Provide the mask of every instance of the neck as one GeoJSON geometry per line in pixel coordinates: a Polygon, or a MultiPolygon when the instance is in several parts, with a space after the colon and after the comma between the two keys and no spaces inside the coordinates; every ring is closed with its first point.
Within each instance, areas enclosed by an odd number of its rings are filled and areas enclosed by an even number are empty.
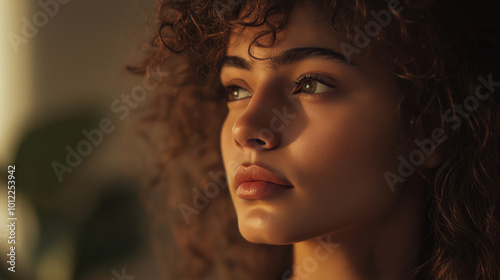
{"type": "Polygon", "coordinates": [[[413,269],[418,266],[419,259],[421,252],[420,247],[423,237],[423,227],[425,210],[423,204],[423,185],[419,184],[418,186],[405,185],[401,191],[401,197],[389,214],[377,221],[351,231],[347,234],[334,233],[294,244],[294,265],[293,280],[306,279],[310,280],[329,279],[356,280],[395,280],[410,279],[410,275],[413,269]]]}

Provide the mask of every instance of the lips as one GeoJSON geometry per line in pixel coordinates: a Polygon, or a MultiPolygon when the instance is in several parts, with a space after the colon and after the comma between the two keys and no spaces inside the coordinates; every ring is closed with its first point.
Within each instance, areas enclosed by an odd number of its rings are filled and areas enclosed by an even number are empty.
{"type": "Polygon", "coordinates": [[[247,167],[241,166],[236,171],[234,180],[237,194],[240,198],[249,199],[260,199],[293,187],[289,181],[285,178],[257,165],[251,165],[247,167]]]}
{"type": "Polygon", "coordinates": [[[235,175],[235,179],[234,177],[236,187],[245,182],[258,181],[263,181],[280,185],[290,187],[292,186],[290,182],[286,180],[283,176],[278,176],[266,169],[257,165],[251,165],[247,167],[241,166],[237,169],[235,175]]]}

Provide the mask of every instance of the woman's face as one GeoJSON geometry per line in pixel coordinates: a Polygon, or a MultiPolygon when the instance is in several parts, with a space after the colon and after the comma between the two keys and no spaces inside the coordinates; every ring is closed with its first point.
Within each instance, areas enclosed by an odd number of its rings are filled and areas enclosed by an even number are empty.
{"type": "Polygon", "coordinates": [[[270,60],[257,60],[250,57],[247,51],[250,43],[260,29],[254,26],[232,34],[220,76],[222,84],[227,87],[231,100],[227,104],[229,111],[221,132],[221,147],[231,195],[237,214],[240,232],[249,242],[275,244],[289,244],[375,222],[387,212],[397,199],[384,178],[384,172],[393,168],[394,164],[397,129],[396,101],[398,92],[395,82],[381,62],[374,56],[351,56],[353,65],[346,62],[339,46],[341,41],[329,24],[329,19],[312,7],[298,6],[292,12],[287,29],[279,34],[277,43],[271,48],[252,47],[253,55],[260,58],[276,57],[270,60]],[[273,174],[266,175],[255,167],[261,167],[273,174]]]}

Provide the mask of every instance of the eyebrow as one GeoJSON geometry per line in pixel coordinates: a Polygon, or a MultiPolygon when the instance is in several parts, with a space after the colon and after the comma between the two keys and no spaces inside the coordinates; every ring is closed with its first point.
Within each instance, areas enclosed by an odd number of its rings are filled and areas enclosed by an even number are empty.
{"type": "MultiPolygon", "coordinates": [[[[328,48],[310,47],[303,47],[301,48],[295,48],[284,51],[278,55],[265,59],[266,60],[270,60],[269,64],[272,69],[277,69],[282,66],[292,64],[306,59],[317,58],[324,58],[345,64],[351,66],[358,66],[345,56],[338,52],[328,48]]],[[[221,62],[221,68],[225,66],[233,67],[251,71],[252,67],[249,61],[237,56],[225,56],[221,62]]]]}

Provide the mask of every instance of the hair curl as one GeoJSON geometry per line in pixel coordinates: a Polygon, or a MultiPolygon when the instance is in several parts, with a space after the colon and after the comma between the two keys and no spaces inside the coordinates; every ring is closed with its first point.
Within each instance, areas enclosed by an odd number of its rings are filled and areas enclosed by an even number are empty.
{"type": "MultiPolygon", "coordinates": [[[[401,0],[402,12],[390,10],[393,19],[373,40],[369,47],[380,54],[398,81],[401,89],[400,108],[404,139],[415,139],[417,130],[428,136],[434,128],[441,128],[448,139],[438,148],[446,154],[446,160],[436,169],[419,171],[427,180],[427,232],[420,265],[415,271],[415,279],[449,280],[453,279],[482,280],[500,279],[500,197],[499,158],[500,102],[498,92],[493,87],[488,98],[477,102],[474,109],[464,113],[462,105],[469,106],[480,83],[478,78],[494,80],[500,78],[500,32],[499,5],[490,1],[401,0]]],[[[218,135],[227,111],[217,75],[228,43],[230,31],[236,27],[265,26],[264,30],[252,42],[251,46],[270,46],[275,42],[277,33],[286,28],[289,14],[297,1],[195,0],[180,1],[164,0],[160,6],[160,28],[151,45],[151,54],[142,66],[130,68],[133,72],[144,74],[157,67],[169,69],[171,74],[161,94],[156,95],[143,134],[154,143],[160,157],[149,183],[153,194],[152,211],[167,214],[168,224],[156,223],[156,239],[170,241],[158,250],[167,275],[175,279],[278,279],[283,271],[291,266],[291,246],[272,246],[251,244],[242,239],[237,230],[236,217],[228,192],[224,190],[187,224],[179,213],[179,204],[193,201],[193,188],[200,190],[215,179],[207,175],[214,170],[223,170],[218,135]],[[258,38],[271,37],[269,45],[262,44],[258,38]]],[[[333,0],[317,2],[331,18],[331,23],[347,43],[355,37],[354,27],[362,26],[372,19],[370,12],[387,7],[387,1],[333,0]]]]}

